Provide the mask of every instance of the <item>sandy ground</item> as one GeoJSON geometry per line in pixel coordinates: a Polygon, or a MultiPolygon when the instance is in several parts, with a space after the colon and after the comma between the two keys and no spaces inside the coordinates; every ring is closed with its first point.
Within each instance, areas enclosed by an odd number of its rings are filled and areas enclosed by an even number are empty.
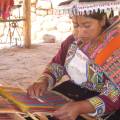
{"type": "Polygon", "coordinates": [[[9,49],[0,49],[0,84],[5,85],[9,85],[14,87],[16,86],[20,86],[24,88],[26,88],[30,85],[39,77],[47,63],[48,63],[57,51],[60,45],[60,43],[45,43],[43,44],[37,45],[33,45],[30,49],[20,48],[17,47],[9,49]]]}

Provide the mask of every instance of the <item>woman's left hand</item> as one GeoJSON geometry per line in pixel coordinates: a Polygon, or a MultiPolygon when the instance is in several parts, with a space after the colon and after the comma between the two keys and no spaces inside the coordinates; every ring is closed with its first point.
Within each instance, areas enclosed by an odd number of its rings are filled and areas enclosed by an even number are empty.
{"type": "Polygon", "coordinates": [[[56,111],[53,113],[53,116],[59,120],[75,120],[79,114],[80,113],[79,102],[70,102],[64,105],[64,106],[60,108],[56,111]]]}

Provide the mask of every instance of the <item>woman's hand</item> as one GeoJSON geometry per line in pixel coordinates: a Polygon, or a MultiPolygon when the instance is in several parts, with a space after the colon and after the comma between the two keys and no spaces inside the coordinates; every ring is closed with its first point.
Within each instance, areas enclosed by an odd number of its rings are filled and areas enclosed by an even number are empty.
{"type": "Polygon", "coordinates": [[[59,120],[75,120],[77,118],[80,113],[79,107],[80,109],[79,104],[79,102],[70,102],[64,105],[64,106],[60,108],[56,111],[53,113],[53,116],[59,120]]]}
{"type": "Polygon", "coordinates": [[[41,96],[47,91],[48,85],[48,81],[49,80],[46,79],[42,80],[38,82],[36,82],[27,89],[27,92],[29,96],[33,97],[37,97],[41,96]]]}
{"type": "Polygon", "coordinates": [[[74,120],[81,114],[86,114],[90,113],[95,112],[95,108],[91,105],[89,101],[85,100],[81,101],[75,102],[70,102],[66,104],[62,107],[58,109],[58,110],[53,113],[53,115],[56,119],[61,120],[74,120]]]}

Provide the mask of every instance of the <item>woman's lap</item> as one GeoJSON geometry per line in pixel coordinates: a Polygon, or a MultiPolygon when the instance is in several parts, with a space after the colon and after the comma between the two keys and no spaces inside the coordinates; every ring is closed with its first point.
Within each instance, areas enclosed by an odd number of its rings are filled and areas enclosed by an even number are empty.
{"type": "Polygon", "coordinates": [[[76,101],[80,100],[84,100],[94,96],[99,95],[99,93],[94,91],[91,91],[85,88],[81,88],[81,87],[75,84],[71,81],[69,81],[71,80],[67,81],[57,86],[52,90],[54,90],[61,93],[66,96],[76,101]]]}

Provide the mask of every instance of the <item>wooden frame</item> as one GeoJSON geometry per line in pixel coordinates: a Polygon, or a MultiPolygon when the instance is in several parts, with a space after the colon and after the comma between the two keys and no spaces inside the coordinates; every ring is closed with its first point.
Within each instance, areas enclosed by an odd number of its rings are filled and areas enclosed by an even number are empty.
{"type": "MultiPolygon", "coordinates": [[[[48,120],[48,118],[44,115],[46,114],[41,112],[38,112],[34,113],[34,116],[38,117],[40,120],[48,120]]],[[[98,120],[96,118],[88,116],[89,115],[82,114],[81,116],[87,120],[98,120]]],[[[48,114],[49,116],[49,113],[45,113],[48,114]]]]}
{"type": "Polygon", "coordinates": [[[31,44],[31,0],[24,0],[24,5],[23,9],[25,9],[23,11],[25,20],[24,23],[24,44],[25,48],[30,48],[31,44]]]}
{"type": "Polygon", "coordinates": [[[25,118],[21,116],[21,115],[17,113],[12,113],[14,114],[9,114],[10,117],[14,120],[25,120],[25,118]]]}
{"type": "Polygon", "coordinates": [[[23,116],[18,113],[0,113],[0,120],[2,119],[3,120],[27,120],[23,117],[25,116],[23,116]]]}

